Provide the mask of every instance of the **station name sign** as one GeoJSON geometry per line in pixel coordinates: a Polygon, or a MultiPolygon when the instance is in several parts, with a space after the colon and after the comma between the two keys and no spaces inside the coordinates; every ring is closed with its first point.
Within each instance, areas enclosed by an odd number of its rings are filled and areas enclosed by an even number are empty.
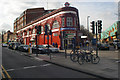
{"type": "Polygon", "coordinates": [[[67,30],[76,30],[76,28],[61,28],[60,30],[62,31],[67,30]]]}

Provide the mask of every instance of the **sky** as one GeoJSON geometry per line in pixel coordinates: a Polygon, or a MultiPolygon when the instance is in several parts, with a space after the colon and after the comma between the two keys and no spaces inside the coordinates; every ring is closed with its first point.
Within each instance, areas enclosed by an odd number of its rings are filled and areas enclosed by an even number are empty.
{"type": "Polygon", "coordinates": [[[80,25],[84,25],[85,27],[86,29],[87,27],[87,16],[91,16],[89,18],[89,29],[90,27],[90,22],[94,20],[94,21],[101,20],[102,20],[103,26],[103,31],[109,27],[115,22],[118,20],[118,15],[117,17],[118,11],[118,1],[120,0],[102,0],[104,1],[100,0],[66,0],[68,1],[62,0],[1,0],[0,5],[0,31],[4,29],[5,31],[9,30],[13,31],[13,24],[15,19],[20,16],[20,14],[24,11],[29,8],[34,8],[43,7],[47,10],[48,9],[57,9],[63,7],[65,2],[69,2],[71,7],[76,7],[79,11],[79,13],[80,25]]]}

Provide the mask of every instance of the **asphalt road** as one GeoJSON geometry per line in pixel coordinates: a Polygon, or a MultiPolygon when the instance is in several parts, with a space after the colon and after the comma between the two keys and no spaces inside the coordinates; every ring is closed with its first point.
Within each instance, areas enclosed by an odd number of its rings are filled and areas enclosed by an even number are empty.
{"type": "Polygon", "coordinates": [[[35,58],[26,56],[24,55],[20,52],[16,51],[6,48],[2,48],[2,64],[3,66],[11,77],[12,78],[97,78],[95,77],[94,76],[79,72],[65,68],[64,67],[60,67],[60,66],[45,62],[42,60],[36,60],[35,58]]]}

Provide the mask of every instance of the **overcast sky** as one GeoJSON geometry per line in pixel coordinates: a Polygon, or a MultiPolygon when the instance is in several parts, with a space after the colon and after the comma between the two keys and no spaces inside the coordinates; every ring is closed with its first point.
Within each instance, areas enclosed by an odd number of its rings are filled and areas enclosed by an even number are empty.
{"type": "MultiPolygon", "coordinates": [[[[80,25],[84,25],[86,29],[87,23],[87,16],[90,16],[89,21],[91,22],[93,20],[97,21],[98,20],[102,20],[103,22],[103,30],[104,30],[110,26],[116,21],[117,21],[118,17],[116,14],[118,13],[118,1],[120,0],[96,0],[98,1],[94,0],[67,0],[70,4],[70,6],[75,7],[79,10],[79,13],[80,25]]],[[[9,30],[13,31],[13,24],[15,19],[24,11],[29,8],[33,8],[44,7],[46,9],[57,9],[63,7],[64,7],[64,3],[67,2],[64,0],[51,0],[53,1],[49,0],[1,0],[0,5],[0,30],[5,29],[5,30],[9,30]]]]}

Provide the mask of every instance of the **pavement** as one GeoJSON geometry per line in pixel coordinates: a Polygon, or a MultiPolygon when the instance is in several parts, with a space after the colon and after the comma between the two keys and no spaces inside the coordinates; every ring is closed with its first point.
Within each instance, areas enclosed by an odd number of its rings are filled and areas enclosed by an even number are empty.
{"type": "Polygon", "coordinates": [[[36,54],[32,54],[26,53],[24,54],[27,55],[30,57],[34,57],[34,58],[39,60],[43,60],[47,62],[51,63],[67,68],[82,72],[93,75],[104,78],[109,78],[113,79],[114,78],[118,78],[118,65],[120,62],[118,55],[119,51],[118,50],[116,51],[99,51],[100,62],[97,64],[93,64],[89,62],[85,62],[84,64],[80,65],[80,64],[76,62],[72,62],[70,59],[70,58],[69,54],[71,50],[67,50],[67,58],[65,58],[65,53],[64,53],[65,51],[64,50],[60,50],[60,53],[52,53],[51,56],[46,54],[39,54],[36,58],[36,54]]]}

